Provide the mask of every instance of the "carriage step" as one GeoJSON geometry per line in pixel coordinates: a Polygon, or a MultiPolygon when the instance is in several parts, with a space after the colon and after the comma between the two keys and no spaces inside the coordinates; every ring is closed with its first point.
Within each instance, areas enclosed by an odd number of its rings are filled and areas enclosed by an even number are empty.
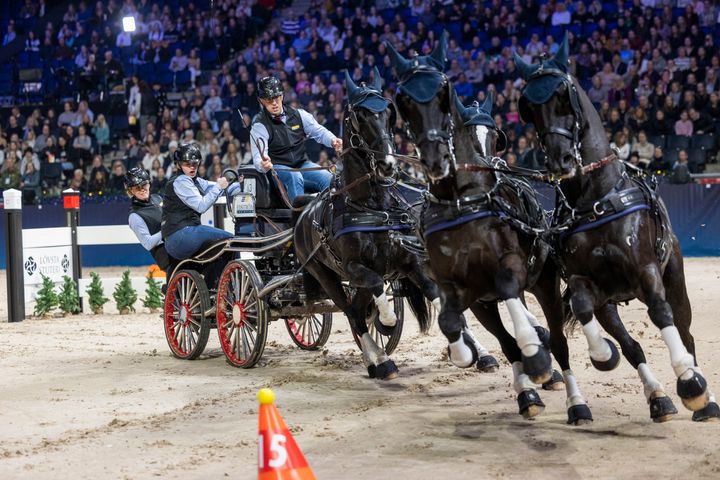
{"type": "Polygon", "coordinates": [[[314,314],[331,313],[339,311],[338,307],[331,301],[322,301],[324,302],[310,303],[312,304],[293,306],[285,306],[281,308],[270,310],[270,316],[273,318],[290,317],[300,317],[314,314]]]}

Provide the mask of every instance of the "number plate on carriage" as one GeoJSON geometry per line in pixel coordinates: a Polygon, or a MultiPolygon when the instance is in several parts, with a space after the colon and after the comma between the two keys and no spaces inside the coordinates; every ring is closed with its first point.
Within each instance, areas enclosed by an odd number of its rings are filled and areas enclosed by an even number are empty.
{"type": "Polygon", "coordinates": [[[242,193],[236,195],[233,199],[233,213],[235,218],[251,217],[255,217],[255,197],[251,194],[242,193]]]}

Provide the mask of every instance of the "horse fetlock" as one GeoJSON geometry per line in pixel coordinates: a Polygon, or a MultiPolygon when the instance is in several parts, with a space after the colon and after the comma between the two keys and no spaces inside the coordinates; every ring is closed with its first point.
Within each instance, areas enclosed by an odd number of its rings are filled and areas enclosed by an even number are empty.
{"type": "Polygon", "coordinates": [[[535,385],[525,373],[523,369],[523,365],[522,362],[513,362],[512,366],[513,374],[513,388],[517,394],[521,394],[525,390],[534,390],[535,385]]]}
{"type": "Polygon", "coordinates": [[[379,319],[381,323],[385,326],[390,327],[394,327],[397,322],[397,317],[390,304],[384,291],[379,297],[373,297],[376,305],[377,305],[379,313],[379,319]]]}
{"type": "Polygon", "coordinates": [[[467,368],[473,365],[478,360],[478,353],[471,339],[467,337],[465,333],[463,333],[458,340],[449,344],[448,347],[449,358],[454,365],[460,368],[467,368]]]}
{"type": "Polygon", "coordinates": [[[594,317],[592,319],[581,326],[588,342],[588,348],[591,359],[597,362],[606,362],[610,360],[613,355],[613,346],[602,337],[599,323],[594,317]]]}
{"type": "Polygon", "coordinates": [[[488,350],[484,347],[482,345],[477,339],[471,330],[467,326],[463,328],[463,335],[468,337],[475,347],[479,357],[485,356],[489,354],[488,350]]]}
{"type": "Polygon", "coordinates": [[[660,396],[665,395],[663,386],[656,378],[646,363],[642,363],[638,365],[638,373],[643,384],[644,394],[649,404],[653,396],[660,396]]]}

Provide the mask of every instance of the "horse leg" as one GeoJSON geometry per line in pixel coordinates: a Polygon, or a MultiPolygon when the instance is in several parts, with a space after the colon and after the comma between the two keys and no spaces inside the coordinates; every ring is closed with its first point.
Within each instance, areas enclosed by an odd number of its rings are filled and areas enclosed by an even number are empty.
{"type": "Polygon", "coordinates": [[[534,383],[542,384],[550,379],[552,374],[552,368],[550,356],[529,318],[525,314],[526,310],[520,298],[521,293],[520,285],[525,283],[525,278],[524,264],[518,255],[510,254],[503,256],[500,260],[500,266],[495,277],[495,284],[499,298],[505,301],[508,310],[512,319],[516,341],[522,353],[523,370],[534,383]]]}
{"type": "Polygon", "coordinates": [[[505,356],[512,365],[513,373],[513,387],[517,394],[517,401],[520,414],[527,419],[531,419],[542,413],[545,406],[530,379],[523,371],[522,355],[516,341],[505,328],[501,320],[497,302],[476,302],[470,307],[473,313],[480,322],[499,342],[505,356]]]}
{"type": "MultiPolygon", "coordinates": [[[[421,289],[426,298],[431,301],[437,312],[441,312],[442,304],[438,287],[421,268],[418,264],[408,272],[408,278],[421,289]]],[[[473,342],[478,355],[476,366],[481,372],[491,373],[499,369],[499,365],[497,361],[479,341],[470,329],[465,316],[461,314],[463,323],[463,332],[473,342]]]]}
{"type": "Polygon", "coordinates": [[[438,317],[438,325],[441,331],[448,340],[448,353],[450,361],[456,366],[460,368],[468,368],[477,362],[478,358],[478,353],[473,340],[465,331],[465,320],[463,316],[464,307],[460,299],[460,294],[453,283],[449,282],[442,285],[443,299],[438,317]]]}
{"type": "MultiPolygon", "coordinates": [[[[690,331],[690,327],[692,319],[692,312],[687,293],[683,265],[683,259],[676,241],[675,246],[667,265],[663,277],[663,282],[665,289],[667,301],[671,305],[673,319],[683,343],[689,352],[694,358],[697,367],[697,360],[694,339],[690,331]]],[[[693,421],[699,421],[716,420],[720,419],[720,408],[713,393],[708,388],[709,401],[707,406],[693,413],[693,421]]]]}
{"type": "Polygon", "coordinates": [[[709,402],[709,393],[707,387],[707,382],[696,365],[694,357],[683,343],[678,329],[673,322],[673,312],[665,297],[665,290],[662,280],[662,276],[656,263],[652,263],[644,267],[640,273],[640,287],[643,293],[643,299],[648,308],[648,314],[655,325],[660,329],[661,335],[669,350],[672,365],[677,377],[677,392],[686,408],[694,412],[705,408],[709,402]]]}
{"type": "Polygon", "coordinates": [[[363,360],[367,368],[369,377],[384,380],[390,380],[398,377],[398,368],[390,358],[382,347],[378,346],[368,332],[367,325],[367,318],[368,310],[373,294],[367,289],[359,288],[353,300],[352,317],[356,331],[360,337],[360,341],[362,349],[363,360]]]}
{"type": "Polygon", "coordinates": [[[572,293],[570,301],[572,313],[580,322],[588,344],[590,358],[594,367],[601,371],[610,371],[618,366],[620,359],[619,353],[613,342],[602,336],[599,321],[594,317],[595,303],[595,295],[593,291],[593,284],[589,278],[580,276],[572,276],[569,280],[569,287],[572,293]]]}
{"type": "MultiPolygon", "coordinates": [[[[536,331],[540,340],[546,349],[550,349],[550,331],[543,327],[537,319],[527,308],[525,296],[523,291],[520,298],[523,305],[525,315],[531,325],[536,331]]],[[[543,383],[542,385],[543,390],[559,390],[565,387],[562,374],[553,368],[550,379],[543,383]]]]}
{"type": "Polygon", "coordinates": [[[618,315],[616,305],[607,304],[595,309],[595,315],[602,327],[620,344],[623,355],[637,371],[643,384],[644,394],[649,405],[651,419],[655,422],[665,422],[670,420],[677,411],[670,397],[667,396],[662,385],[656,378],[648,365],[641,345],[629,335],[618,315]]]}
{"type": "MultiPolygon", "coordinates": [[[[546,317],[550,331],[549,336],[549,346],[552,353],[562,370],[561,382],[556,385],[563,383],[566,391],[566,406],[568,418],[567,423],[571,425],[582,425],[593,421],[592,414],[579,388],[574,374],[570,367],[567,339],[563,330],[564,310],[563,300],[560,294],[556,278],[549,278],[545,281],[540,281],[533,291],[546,317]]],[[[528,311],[525,315],[530,315],[528,311]]]]}
{"type": "Polygon", "coordinates": [[[373,270],[359,262],[353,261],[345,264],[344,269],[349,278],[351,286],[368,289],[372,294],[374,302],[378,309],[380,322],[383,326],[391,328],[395,326],[397,322],[397,318],[393,308],[386,296],[383,277],[373,270]]]}

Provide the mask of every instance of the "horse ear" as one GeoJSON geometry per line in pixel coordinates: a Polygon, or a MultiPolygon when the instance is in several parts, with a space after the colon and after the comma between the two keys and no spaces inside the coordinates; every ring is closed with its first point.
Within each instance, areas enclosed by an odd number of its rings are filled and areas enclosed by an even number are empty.
{"type": "Polygon", "coordinates": [[[492,112],[494,101],[493,96],[493,92],[489,90],[486,95],[485,101],[484,102],[482,106],[480,107],[482,111],[483,111],[489,115],[492,116],[492,112]]]}
{"type": "Polygon", "coordinates": [[[439,39],[438,44],[434,49],[430,55],[431,58],[436,61],[440,68],[440,69],[444,69],[446,58],[447,47],[448,39],[448,35],[446,30],[443,31],[439,39]]]}
{"type": "Polygon", "coordinates": [[[348,100],[350,101],[357,91],[358,87],[354,82],[351,77],[348,70],[346,68],[345,70],[345,78],[348,100]]]}
{"type": "Polygon", "coordinates": [[[534,65],[526,63],[515,51],[514,54],[514,61],[517,69],[520,74],[525,81],[539,68],[539,65],[534,65]]]}
{"type": "Polygon", "coordinates": [[[395,69],[398,78],[402,77],[407,71],[410,67],[410,61],[406,59],[400,54],[396,50],[390,43],[386,41],[385,43],[391,62],[395,69]]]}
{"type": "Polygon", "coordinates": [[[556,53],[554,57],[555,62],[565,70],[568,64],[569,54],[569,50],[568,37],[566,33],[562,43],[561,44],[559,49],[556,53]]]}
{"type": "Polygon", "coordinates": [[[382,92],[382,78],[378,69],[376,65],[373,69],[373,78],[374,76],[372,88],[376,90],[382,92]]]}

